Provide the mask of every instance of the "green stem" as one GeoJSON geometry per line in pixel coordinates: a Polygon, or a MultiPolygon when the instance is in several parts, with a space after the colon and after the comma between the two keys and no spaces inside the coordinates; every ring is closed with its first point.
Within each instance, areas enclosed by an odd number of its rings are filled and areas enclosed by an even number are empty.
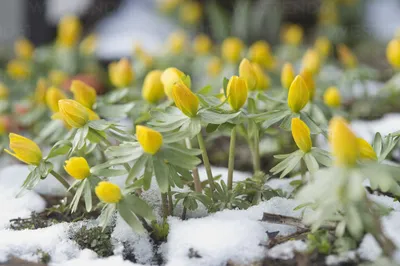
{"type": "Polygon", "coordinates": [[[306,175],[307,169],[306,165],[303,158],[302,160],[301,158],[301,178],[303,185],[307,183],[306,179],[306,175]]]}
{"type": "Polygon", "coordinates": [[[254,148],[253,161],[254,173],[256,173],[260,171],[261,170],[260,163],[260,158],[259,141],[259,134],[258,131],[254,139],[254,148]]]}
{"type": "Polygon", "coordinates": [[[50,173],[65,187],[68,191],[70,187],[70,186],[68,182],[59,174],[53,170],[50,173]]]}
{"type": "Polygon", "coordinates": [[[168,212],[169,208],[168,210],[168,204],[167,193],[161,193],[162,208],[164,221],[166,221],[167,218],[169,213],[168,212]]]}
{"type": "MultiPolygon", "coordinates": [[[[198,168],[196,167],[192,169],[192,173],[193,177],[194,185],[195,192],[202,193],[202,187],[199,175],[198,168]]],[[[193,148],[192,147],[191,143],[188,137],[187,139],[186,137],[185,141],[186,147],[189,149],[193,148]]]]}
{"type": "Polygon", "coordinates": [[[211,197],[214,198],[213,195],[213,193],[215,189],[213,177],[210,163],[205,144],[204,139],[200,131],[197,135],[199,146],[202,152],[203,163],[206,170],[207,176],[209,182],[211,194],[211,197]]]}
{"type": "Polygon", "coordinates": [[[186,218],[187,208],[185,207],[183,207],[183,210],[181,216],[181,220],[185,220],[186,218]]]}
{"type": "Polygon", "coordinates": [[[236,137],[236,127],[234,127],[231,132],[230,147],[229,152],[228,171],[228,178],[227,182],[228,190],[232,190],[233,184],[233,175],[234,165],[235,155],[236,137]]]}
{"type": "Polygon", "coordinates": [[[173,208],[174,210],[173,204],[173,200],[172,195],[171,188],[169,185],[168,192],[168,210],[170,215],[173,215],[173,208]]]}

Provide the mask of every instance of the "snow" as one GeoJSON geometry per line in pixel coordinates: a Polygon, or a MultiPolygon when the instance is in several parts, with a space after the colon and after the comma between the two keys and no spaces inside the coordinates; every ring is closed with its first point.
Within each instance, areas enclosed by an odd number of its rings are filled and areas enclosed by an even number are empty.
{"type": "Polygon", "coordinates": [[[272,248],[267,252],[267,256],[273,258],[278,259],[282,259],[286,260],[294,258],[295,254],[295,252],[305,252],[307,249],[307,245],[304,241],[298,240],[291,240],[293,241],[288,241],[272,248]]]}
{"type": "Polygon", "coordinates": [[[391,133],[395,132],[399,130],[400,118],[400,113],[390,113],[392,114],[387,114],[380,119],[371,121],[355,120],[351,122],[351,126],[354,131],[358,136],[363,138],[369,142],[372,142],[376,132],[380,132],[383,137],[391,133]]]}
{"type": "Polygon", "coordinates": [[[111,257],[99,259],[95,258],[84,258],[86,257],[74,259],[63,263],[54,264],[54,263],[50,264],[50,266],[75,266],[79,265],[92,266],[144,266],[140,264],[133,263],[129,261],[124,261],[122,257],[120,256],[109,256],[111,257]]]}

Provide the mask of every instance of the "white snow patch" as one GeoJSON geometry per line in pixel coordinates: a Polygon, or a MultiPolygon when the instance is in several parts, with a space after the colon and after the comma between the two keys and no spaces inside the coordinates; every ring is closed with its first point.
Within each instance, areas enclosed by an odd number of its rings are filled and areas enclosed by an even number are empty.
{"type": "Polygon", "coordinates": [[[109,257],[100,259],[86,258],[79,258],[71,260],[61,263],[53,263],[49,265],[51,266],[76,266],[80,265],[89,266],[143,266],[142,264],[138,264],[123,260],[122,256],[111,256],[109,257]]]}
{"type": "Polygon", "coordinates": [[[275,190],[279,190],[278,189],[282,190],[285,194],[289,195],[293,192],[294,188],[294,187],[289,184],[293,181],[301,180],[301,176],[293,176],[295,177],[288,178],[284,178],[280,179],[276,178],[268,180],[266,183],[266,185],[275,190]]]}
{"type": "Polygon", "coordinates": [[[338,265],[351,261],[357,261],[357,255],[355,251],[351,251],[338,255],[331,255],[327,256],[325,261],[327,265],[338,265]]]}
{"type": "Polygon", "coordinates": [[[295,254],[295,252],[303,252],[307,250],[307,244],[303,241],[299,240],[296,240],[292,241],[288,241],[272,248],[267,252],[267,256],[276,259],[281,259],[286,260],[294,258],[295,254]]]}
{"type": "Polygon", "coordinates": [[[399,130],[400,118],[400,113],[390,113],[392,114],[387,114],[380,119],[371,121],[356,120],[351,122],[351,126],[352,128],[358,136],[363,138],[369,142],[372,142],[376,132],[380,132],[383,137],[391,133],[395,132],[399,130]]]}
{"type": "MultiPolygon", "coordinates": [[[[214,176],[222,175],[221,176],[220,180],[224,180],[225,184],[227,181],[228,169],[224,167],[218,167],[212,166],[211,168],[213,176],[216,177],[214,176]]],[[[233,182],[243,181],[250,177],[252,177],[253,174],[249,172],[234,171],[233,176],[234,179],[233,182]]],[[[206,170],[204,166],[201,166],[198,168],[201,181],[203,181],[207,180],[207,175],[206,170]]]]}
{"type": "Polygon", "coordinates": [[[394,210],[395,211],[400,211],[400,202],[396,201],[392,198],[388,196],[382,195],[380,195],[368,194],[368,197],[375,202],[388,208],[390,208],[394,210]]]}
{"type": "Polygon", "coordinates": [[[379,245],[371,234],[366,234],[368,235],[365,235],[357,251],[361,259],[368,260],[372,261],[375,260],[381,255],[382,251],[379,245]]]}

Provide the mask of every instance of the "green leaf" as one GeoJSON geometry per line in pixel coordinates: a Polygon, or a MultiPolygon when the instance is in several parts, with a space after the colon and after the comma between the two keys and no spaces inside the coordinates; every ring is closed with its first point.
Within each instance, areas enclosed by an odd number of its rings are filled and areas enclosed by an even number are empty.
{"type": "Polygon", "coordinates": [[[100,116],[110,120],[115,119],[122,119],[127,117],[129,112],[132,110],[135,105],[134,103],[129,103],[125,104],[117,104],[111,105],[99,104],[96,109],[97,114],[100,116]]]}
{"type": "Polygon", "coordinates": [[[169,169],[167,165],[160,159],[156,156],[154,156],[153,159],[153,163],[155,176],[161,193],[165,193],[168,192],[169,184],[168,180],[169,174],[169,169]]]}
{"type": "Polygon", "coordinates": [[[209,123],[206,128],[206,132],[208,133],[212,133],[216,131],[218,129],[219,125],[217,124],[213,124],[209,123]]]}
{"type": "Polygon", "coordinates": [[[79,203],[79,202],[83,192],[86,185],[86,180],[84,180],[79,183],[77,188],[75,192],[75,194],[72,200],[70,205],[71,211],[71,213],[77,212],[76,211],[78,207],[79,203]]]}
{"type": "Polygon", "coordinates": [[[321,149],[317,148],[312,148],[312,150],[311,152],[314,158],[321,164],[325,166],[330,167],[332,164],[332,159],[330,153],[321,149]]]}
{"type": "Polygon", "coordinates": [[[215,124],[221,124],[227,122],[232,119],[238,116],[241,112],[231,113],[221,113],[223,112],[217,113],[219,112],[208,110],[203,110],[199,112],[199,116],[200,116],[203,122],[215,124]]]}
{"type": "Polygon", "coordinates": [[[182,188],[184,187],[184,185],[181,178],[178,174],[177,170],[171,165],[168,165],[169,169],[169,174],[171,186],[172,186],[172,184],[176,185],[177,187],[182,188]]]}
{"type": "Polygon", "coordinates": [[[108,121],[102,119],[100,120],[94,120],[89,122],[88,125],[91,128],[98,131],[106,131],[104,130],[108,129],[114,125],[114,124],[108,121]]]}
{"type": "Polygon", "coordinates": [[[164,146],[157,154],[160,158],[162,158],[167,161],[171,164],[185,169],[190,170],[194,168],[201,163],[200,159],[194,156],[191,156],[184,152],[168,146],[164,146]]]}
{"type": "Polygon", "coordinates": [[[46,158],[47,159],[53,158],[58,156],[67,154],[70,150],[72,146],[71,142],[68,140],[62,140],[58,142],[54,144],[54,145],[50,151],[46,158]]]}
{"type": "Polygon", "coordinates": [[[86,211],[89,212],[91,211],[92,207],[92,191],[90,183],[87,179],[85,181],[84,196],[86,211]]]}
{"type": "Polygon", "coordinates": [[[199,94],[207,95],[211,93],[213,89],[211,85],[208,85],[204,87],[197,92],[199,94]]]}
{"type": "Polygon", "coordinates": [[[17,195],[16,197],[18,198],[24,195],[26,191],[27,190],[31,190],[40,182],[41,178],[41,176],[36,166],[30,173],[25,180],[21,188],[21,190],[17,195]]]}
{"type": "Polygon", "coordinates": [[[306,153],[303,158],[304,161],[306,165],[308,170],[312,173],[314,173],[319,169],[319,165],[317,161],[312,155],[311,153],[306,153]]]}
{"type": "Polygon", "coordinates": [[[104,229],[110,222],[112,218],[115,211],[116,205],[114,204],[106,204],[102,209],[99,218],[99,225],[104,229]]]}
{"type": "Polygon", "coordinates": [[[126,180],[126,184],[128,184],[132,182],[135,178],[139,176],[139,175],[145,167],[147,163],[147,161],[149,157],[148,155],[144,153],[144,154],[139,157],[133,165],[126,180]]]}
{"type": "Polygon", "coordinates": [[[311,134],[318,134],[323,132],[322,130],[316,123],[307,113],[303,112],[301,112],[300,116],[301,120],[302,120],[306,123],[310,130],[311,134]]]}
{"type": "Polygon", "coordinates": [[[378,156],[379,157],[382,151],[383,141],[381,134],[379,132],[375,135],[373,143],[373,147],[375,151],[378,156]]]}
{"type": "Polygon", "coordinates": [[[148,190],[150,187],[152,179],[153,173],[153,160],[148,159],[146,164],[144,173],[143,178],[143,186],[144,190],[148,190]]]}
{"type": "Polygon", "coordinates": [[[290,112],[286,110],[287,111],[277,110],[279,111],[274,111],[266,113],[264,113],[264,115],[256,117],[256,121],[264,122],[262,124],[262,128],[265,130],[269,128],[271,126],[277,123],[282,120],[290,114],[290,112]]]}
{"type": "Polygon", "coordinates": [[[145,232],[145,230],[143,226],[138,219],[134,213],[132,212],[131,207],[127,201],[125,200],[121,200],[117,205],[117,209],[120,215],[124,220],[136,233],[140,233],[141,234],[145,232]]]}
{"type": "Polygon", "coordinates": [[[134,195],[130,194],[131,195],[126,195],[123,201],[126,201],[131,211],[137,215],[142,217],[148,220],[153,221],[151,220],[156,220],[156,218],[151,207],[145,201],[134,195]]]}
{"type": "Polygon", "coordinates": [[[124,169],[102,169],[96,168],[94,169],[95,170],[91,169],[91,173],[97,175],[97,176],[110,177],[114,177],[121,176],[127,174],[127,171],[124,169]]]}

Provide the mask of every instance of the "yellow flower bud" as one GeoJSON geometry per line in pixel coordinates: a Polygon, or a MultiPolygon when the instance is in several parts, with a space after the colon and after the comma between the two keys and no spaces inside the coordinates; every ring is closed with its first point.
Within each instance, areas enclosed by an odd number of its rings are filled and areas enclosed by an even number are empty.
{"type": "Polygon", "coordinates": [[[229,81],[227,87],[227,92],[228,102],[233,110],[238,111],[239,111],[246,102],[248,95],[248,89],[246,80],[240,77],[236,76],[232,76],[229,81]]]}
{"type": "Polygon", "coordinates": [[[6,86],[5,84],[0,82],[0,99],[4,99],[8,98],[9,94],[9,90],[6,86]]]}
{"type": "Polygon", "coordinates": [[[34,98],[35,96],[35,102],[38,104],[45,104],[46,102],[46,94],[48,86],[46,79],[42,78],[39,78],[39,79],[36,86],[35,93],[34,98]]]}
{"type": "Polygon", "coordinates": [[[330,41],[327,37],[318,37],[316,41],[315,42],[314,47],[318,52],[322,58],[325,58],[329,56],[331,52],[332,46],[331,42],[330,41]]]}
{"type": "Polygon", "coordinates": [[[282,39],[285,44],[296,46],[300,45],[303,39],[303,33],[304,35],[303,29],[301,26],[294,24],[290,24],[292,25],[288,25],[283,28],[282,39]]]}
{"type": "Polygon", "coordinates": [[[332,150],[332,154],[336,159],[336,164],[340,166],[352,166],[356,164],[357,159],[359,155],[359,146],[356,135],[352,131],[349,127],[347,121],[340,117],[335,117],[330,121],[329,128],[329,138],[332,150]]]}
{"type": "Polygon", "coordinates": [[[164,87],[162,82],[161,81],[161,76],[163,72],[164,71],[157,70],[153,70],[147,74],[144,80],[142,91],[142,96],[147,102],[152,103],[156,103],[165,97],[164,87]]]}
{"type": "Polygon", "coordinates": [[[312,101],[315,95],[315,92],[316,88],[315,83],[312,72],[306,69],[303,69],[300,74],[300,75],[303,79],[309,91],[309,100],[312,101]]]}
{"type": "Polygon", "coordinates": [[[31,74],[31,68],[29,64],[21,60],[16,60],[16,59],[8,62],[7,67],[7,73],[12,79],[17,80],[23,80],[29,78],[31,74]]]}
{"type": "Polygon", "coordinates": [[[86,107],[90,109],[92,109],[93,106],[96,101],[96,90],[90,86],[79,80],[73,80],[71,84],[71,88],[70,89],[74,96],[74,99],[81,104],[86,107]]]}
{"type": "Polygon", "coordinates": [[[59,70],[51,70],[48,75],[48,78],[51,84],[52,85],[57,87],[61,87],[65,81],[69,78],[67,73],[64,72],[59,70]]]}
{"type": "Polygon", "coordinates": [[[387,47],[386,51],[386,55],[387,59],[391,66],[395,68],[399,68],[400,66],[400,40],[398,39],[392,39],[394,40],[390,41],[387,47]]]}
{"type": "Polygon", "coordinates": [[[350,49],[345,45],[344,44],[340,44],[339,46],[338,44],[338,56],[340,61],[346,68],[350,69],[352,68],[356,68],[358,64],[358,60],[357,59],[350,49]]]}
{"type": "Polygon", "coordinates": [[[261,66],[269,69],[273,67],[275,62],[275,61],[271,53],[269,44],[265,41],[257,41],[250,46],[249,51],[249,57],[251,61],[257,63],[261,66]]]}
{"type": "Polygon", "coordinates": [[[175,103],[175,104],[186,116],[191,117],[195,117],[197,114],[199,106],[199,101],[196,95],[182,82],[178,82],[173,85],[173,99],[175,103]]]}
{"type": "Polygon", "coordinates": [[[117,203],[122,199],[122,195],[121,190],[118,186],[110,182],[104,181],[100,181],[102,182],[99,182],[95,189],[95,192],[97,196],[102,202],[112,204],[117,203]]]}
{"type": "Polygon", "coordinates": [[[218,57],[214,56],[216,57],[211,58],[207,65],[207,72],[209,76],[214,77],[218,76],[221,73],[222,69],[222,60],[218,57]]]}
{"type": "Polygon", "coordinates": [[[89,118],[89,114],[88,109],[76,101],[68,99],[63,99],[59,101],[59,109],[64,121],[73,128],[80,128],[87,124],[87,123],[90,119],[89,118]]]}
{"type": "Polygon", "coordinates": [[[65,162],[64,168],[67,173],[72,177],[79,180],[82,180],[90,176],[90,168],[85,158],[81,157],[73,157],[66,161],[65,162]]]}
{"type": "Polygon", "coordinates": [[[239,76],[244,79],[246,80],[247,85],[248,89],[252,91],[256,89],[257,81],[257,77],[252,65],[248,59],[244,58],[241,62],[239,66],[239,76]]]}
{"type": "Polygon", "coordinates": [[[79,46],[80,52],[84,55],[92,55],[95,53],[97,42],[97,36],[94,34],[89,34],[80,44],[80,48],[79,46]]]}
{"type": "Polygon", "coordinates": [[[259,90],[265,90],[269,88],[270,84],[270,79],[269,77],[264,71],[259,64],[255,63],[252,64],[253,68],[253,69],[257,78],[257,82],[256,89],[259,90]]]}
{"type": "Polygon", "coordinates": [[[82,30],[82,26],[79,20],[76,16],[64,16],[61,20],[58,26],[57,33],[57,44],[62,47],[69,48],[70,48],[76,45],[81,35],[82,30]]]}
{"type": "Polygon", "coordinates": [[[59,100],[64,99],[68,98],[67,97],[61,90],[55,87],[51,87],[47,90],[46,95],[46,101],[47,105],[52,112],[55,113],[59,112],[59,108],[58,104],[59,100]]]}
{"type": "Polygon", "coordinates": [[[175,32],[170,35],[167,42],[168,42],[169,51],[176,55],[182,53],[185,48],[186,44],[187,38],[186,34],[182,31],[177,31],[179,32],[175,32]]]}
{"type": "Polygon", "coordinates": [[[142,62],[146,68],[150,68],[153,64],[153,58],[151,55],[144,51],[142,47],[137,42],[134,47],[134,54],[140,62],[142,62]]]}
{"type": "Polygon", "coordinates": [[[341,103],[341,98],[340,91],[335,87],[329,87],[325,92],[323,97],[325,105],[332,107],[339,107],[341,103]]]}
{"type": "Polygon", "coordinates": [[[202,6],[199,2],[195,1],[186,1],[181,4],[181,5],[179,14],[181,22],[188,24],[195,25],[193,24],[198,24],[202,16],[202,6]]]}
{"type": "Polygon", "coordinates": [[[9,133],[9,139],[10,143],[9,144],[10,150],[5,149],[5,152],[13,156],[19,160],[27,164],[34,165],[39,165],[42,158],[42,153],[40,149],[36,143],[29,139],[19,135],[13,133],[9,133]]]}
{"type": "Polygon", "coordinates": [[[144,126],[138,125],[136,127],[136,133],[137,139],[141,146],[145,152],[150,154],[153,155],[157,153],[161,147],[163,142],[163,138],[161,134],[159,132],[144,126]]]}
{"type": "Polygon", "coordinates": [[[320,71],[321,63],[319,55],[317,51],[312,49],[309,49],[305,54],[302,61],[303,69],[306,69],[312,73],[313,75],[318,73],[320,71]]]}
{"type": "Polygon", "coordinates": [[[294,80],[291,85],[289,89],[288,98],[288,105],[292,112],[297,113],[301,111],[307,104],[309,100],[309,91],[306,84],[301,76],[298,75],[294,80]]]}
{"type": "Polygon", "coordinates": [[[296,144],[299,149],[306,153],[310,151],[312,147],[312,143],[310,135],[310,130],[308,126],[299,118],[292,118],[291,125],[291,129],[293,138],[296,144]]]}
{"type": "Polygon", "coordinates": [[[221,50],[222,58],[227,61],[231,63],[236,63],[240,60],[242,52],[244,48],[244,44],[243,43],[239,38],[233,37],[229,37],[224,40],[221,46],[221,50]]]}
{"type": "Polygon", "coordinates": [[[123,88],[128,86],[133,82],[134,78],[134,73],[131,64],[129,60],[125,58],[124,58],[120,60],[121,61],[111,63],[109,66],[109,74],[110,80],[113,85],[118,88],[123,88]]]}
{"type": "Polygon", "coordinates": [[[25,60],[29,60],[33,57],[34,49],[35,49],[33,45],[29,40],[25,39],[19,39],[21,40],[17,40],[14,45],[14,50],[17,57],[18,58],[25,60]]]}
{"type": "Polygon", "coordinates": [[[295,78],[295,73],[292,64],[288,63],[285,63],[282,69],[281,74],[281,83],[283,88],[288,89],[290,88],[290,86],[295,78]]]}
{"type": "Polygon", "coordinates": [[[203,34],[199,34],[201,35],[197,35],[193,43],[193,49],[197,55],[205,55],[209,54],[212,48],[212,42],[210,38],[207,35],[203,34]]]}
{"type": "Polygon", "coordinates": [[[362,138],[357,138],[359,150],[359,156],[361,160],[370,160],[374,161],[377,160],[377,156],[374,150],[370,144],[365,140],[362,138]]]}
{"type": "Polygon", "coordinates": [[[176,68],[168,68],[162,73],[161,78],[161,82],[163,83],[164,87],[165,93],[168,97],[168,98],[172,99],[172,88],[175,83],[182,81],[182,80],[185,76],[185,74],[183,72],[176,68]]]}

